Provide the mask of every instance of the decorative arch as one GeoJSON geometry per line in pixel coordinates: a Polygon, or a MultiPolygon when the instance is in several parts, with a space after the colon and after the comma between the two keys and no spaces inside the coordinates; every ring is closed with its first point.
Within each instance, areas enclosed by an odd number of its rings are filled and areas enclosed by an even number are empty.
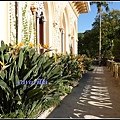
{"type": "Polygon", "coordinates": [[[71,31],[70,28],[70,24],[69,13],[67,5],[64,10],[64,11],[66,18],[66,51],[69,52],[70,52],[69,45],[70,41],[69,40],[69,36],[71,31]]]}
{"type": "Polygon", "coordinates": [[[51,16],[54,17],[54,3],[52,2],[50,2],[51,10],[51,16]]]}
{"type": "Polygon", "coordinates": [[[73,24],[72,30],[72,34],[71,38],[72,44],[72,53],[74,53],[75,45],[75,41],[74,43],[75,39],[75,28],[73,24]]]}
{"type": "Polygon", "coordinates": [[[73,28],[74,30],[74,34],[73,34],[76,42],[77,38],[77,28],[76,21],[75,19],[73,28]]]}
{"type": "Polygon", "coordinates": [[[60,12],[60,28],[63,28],[63,16],[64,10],[63,8],[60,12]]]}
{"type": "Polygon", "coordinates": [[[51,27],[51,31],[50,29],[51,33],[50,32],[51,36],[50,34],[51,38],[49,40],[49,45],[53,48],[55,48],[54,41],[53,37],[54,39],[53,31],[53,27],[54,26],[53,23],[54,21],[55,23],[55,19],[54,6],[54,2],[50,2],[51,14],[50,18],[51,16],[51,23],[50,23],[52,26],[51,27]]]}
{"type": "MultiPolygon", "coordinates": [[[[60,44],[65,48],[63,48],[63,52],[66,53],[66,51],[69,52],[70,51],[69,48],[69,41],[68,37],[70,26],[69,28],[70,24],[69,26],[69,21],[68,10],[66,6],[65,8],[60,11],[60,29],[63,30],[64,30],[63,44],[64,45],[60,44]]],[[[62,30],[61,32],[63,32],[62,30]]]]}
{"type": "Polygon", "coordinates": [[[78,49],[77,46],[78,42],[76,41],[78,41],[78,37],[77,26],[77,21],[75,19],[74,24],[74,54],[77,54],[78,49]]]}
{"type": "Polygon", "coordinates": [[[66,40],[67,34],[66,36],[67,31],[66,33],[67,29],[67,23],[65,13],[64,11],[63,16],[63,24],[64,32],[64,36],[63,47],[64,47],[63,51],[65,54],[66,50],[66,40]]]}
{"type": "Polygon", "coordinates": [[[74,20],[74,24],[75,32],[77,32],[76,20],[75,22],[74,20]]]}
{"type": "Polygon", "coordinates": [[[52,11],[53,5],[53,3],[49,2],[43,2],[44,4],[45,12],[46,16],[46,20],[47,20],[44,24],[44,43],[50,46],[52,45],[52,30],[51,29],[53,28],[52,23],[52,17],[51,17],[53,13],[52,11]]]}
{"type": "Polygon", "coordinates": [[[70,23],[69,19],[70,21],[69,17],[69,13],[67,5],[64,10],[65,10],[66,17],[67,21],[67,24],[68,28],[67,26],[68,30],[68,33],[70,33],[70,23]]]}

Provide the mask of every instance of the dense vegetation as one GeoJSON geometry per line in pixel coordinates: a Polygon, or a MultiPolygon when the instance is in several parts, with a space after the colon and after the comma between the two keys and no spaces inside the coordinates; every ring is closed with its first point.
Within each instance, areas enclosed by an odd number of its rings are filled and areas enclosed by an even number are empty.
{"type": "MultiPolygon", "coordinates": [[[[110,12],[110,10],[106,12],[102,12],[101,14],[101,49],[102,59],[105,60],[109,59],[113,59],[118,62],[120,62],[120,46],[119,48],[120,40],[120,11],[118,10],[114,10],[114,9],[112,10],[110,12]]],[[[81,54],[85,54],[90,57],[95,59],[95,58],[97,59],[99,55],[98,50],[99,52],[99,46],[100,28],[100,16],[98,15],[97,15],[93,24],[91,25],[93,26],[91,30],[87,30],[83,33],[78,33],[78,40],[79,38],[78,47],[78,53],[81,54]]]]}
{"type": "Polygon", "coordinates": [[[60,96],[62,96],[71,92],[71,87],[74,87],[79,84],[78,80],[79,81],[85,71],[90,69],[91,65],[91,60],[84,55],[74,56],[76,55],[68,54],[67,53],[64,55],[56,53],[51,56],[50,57],[47,53],[52,50],[50,50],[49,46],[45,45],[43,46],[45,50],[46,49],[44,53],[40,54],[39,55],[32,43],[26,44],[23,42],[17,45],[5,44],[2,40],[0,50],[0,117],[3,118],[35,118],[39,114],[45,110],[52,106],[59,105],[60,103],[60,96]],[[37,79],[42,79],[47,82],[39,84],[34,84],[32,83],[38,81],[39,80],[37,79]],[[23,84],[18,84],[23,81],[25,81],[25,83],[23,84]]]}

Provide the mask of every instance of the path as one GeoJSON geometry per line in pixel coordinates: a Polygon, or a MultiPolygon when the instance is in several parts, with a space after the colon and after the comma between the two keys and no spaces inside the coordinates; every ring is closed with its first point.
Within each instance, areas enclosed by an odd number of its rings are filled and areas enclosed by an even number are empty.
{"type": "Polygon", "coordinates": [[[80,84],[72,90],[72,93],[65,97],[61,102],[60,106],[56,107],[52,112],[46,119],[49,118],[85,118],[85,119],[89,118],[93,119],[98,118],[120,118],[120,86],[117,86],[116,81],[114,77],[112,77],[112,73],[105,67],[101,66],[101,67],[96,66],[94,70],[95,71],[91,71],[83,75],[82,79],[80,80],[80,84]]]}

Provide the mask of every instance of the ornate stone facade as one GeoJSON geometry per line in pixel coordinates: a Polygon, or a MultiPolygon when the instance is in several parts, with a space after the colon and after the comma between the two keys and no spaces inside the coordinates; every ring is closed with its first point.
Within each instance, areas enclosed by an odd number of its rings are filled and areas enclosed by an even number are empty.
{"type": "Polygon", "coordinates": [[[53,1],[49,2],[44,2],[45,12],[45,13],[47,20],[45,24],[46,32],[44,39],[48,45],[49,44],[52,48],[57,49],[58,49],[58,52],[64,52],[62,53],[70,52],[70,50],[69,46],[72,45],[73,49],[73,53],[76,54],[77,54],[77,40],[78,38],[77,33],[78,35],[77,20],[78,16],[80,13],[80,12],[84,13],[85,12],[89,12],[89,7],[90,6],[87,6],[88,3],[86,2],[77,2],[75,5],[75,2],[63,1],[53,1]],[[80,9],[80,4],[81,6],[84,9],[80,9]],[[85,7],[81,5],[86,5],[86,6],[85,7]],[[63,31],[63,37],[62,34],[62,29],[63,31]],[[77,12],[74,10],[77,9],[77,12]],[[84,8],[87,7],[88,7],[88,8],[84,8]],[[61,43],[62,41],[62,45],[61,43]],[[63,47],[63,51],[62,49],[63,47]],[[74,8],[75,7],[77,8],[74,8]]]}
{"type": "Polygon", "coordinates": [[[17,17],[18,15],[18,38],[14,35],[16,35],[15,25],[16,21],[15,20],[15,3],[13,2],[2,2],[1,0],[0,4],[3,10],[1,10],[2,17],[3,23],[0,23],[1,25],[4,29],[4,34],[2,30],[0,32],[2,33],[3,37],[1,37],[1,41],[3,38],[3,40],[8,43],[12,41],[10,40],[16,41],[17,38],[19,43],[21,40],[34,42],[35,44],[39,44],[39,40],[35,40],[42,36],[43,35],[42,39],[44,44],[48,44],[52,49],[58,49],[58,53],[64,52],[62,53],[70,52],[70,46],[72,46],[72,52],[77,55],[77,40],[78,38],[77,33],[78,35],[77,20],[79,14],[89,12],[89,3],[85,1],[79,1],[81,2],[75,1],[41,1],[33,2],[35,1],[28,2],[22,1],[24,2],[18,2],[17,17]],[[32,14],[30,10],[30,6],[34,3],[37,3],[39,12],[38,13],[40,16],[41,12],[43,12],[42,16],[44,17],[44,21],[42,29],[40,27],[39,30],[39,34],[41,35],[36,34],[36,28],[38,31],[38,27],[36,27],[36,14],[32,14]],[[3,25],[7,26],[6,27],[5,29],[3,25]]]}

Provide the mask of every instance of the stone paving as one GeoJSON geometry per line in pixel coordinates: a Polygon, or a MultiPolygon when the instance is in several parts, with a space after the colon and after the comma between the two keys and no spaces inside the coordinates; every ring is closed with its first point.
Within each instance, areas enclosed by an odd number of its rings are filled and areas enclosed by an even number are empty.
{"type": "Polygon", "coordinates": [[[80,81],[79,86],[75,87],[70,94],[65,97],[61,102],[60,106],[56,107],[47,117],[46,119],[53,118],[75,118],[94,119],[113,118],[120,118],[120,87],[117,83],[111,72],[109,71],[107,67],[103,66],[95,66],[94,69],[94,71],[89,71],[88,73],[84,74],[81,80],[80,81]]]}

